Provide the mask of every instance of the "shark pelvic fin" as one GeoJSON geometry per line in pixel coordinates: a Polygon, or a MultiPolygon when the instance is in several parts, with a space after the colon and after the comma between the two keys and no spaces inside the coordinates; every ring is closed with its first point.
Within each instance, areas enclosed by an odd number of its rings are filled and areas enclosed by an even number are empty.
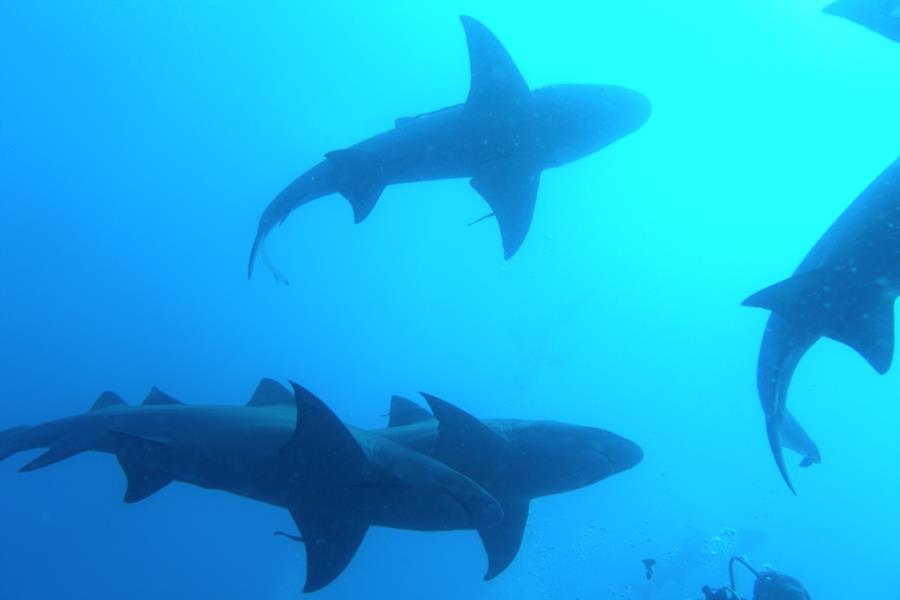
{"type": "Polygon", "coordinates": [[[143,406],[162,405],[183,405],[182,402],[164,393],[154,386],[151,391],[144,400],[142,404],[143,406]]]}
{"type": "Polygon", "coordinates": [[[434,419],[433,415],[407,398],[394,395],[391,399],[391,403],[388,427],[394,427],[408,425],[416,423],[430,421],[434,419]]]}
{"type": "Polygon", "coordinates": [[[290,391],[275,380],[268,378],[262,378],[259,383],[247,406],[261,407],[280,406],[295,406],[295,401],[290,391]]]}
{"type": "Polygon", "coordinates": [[[364,151],[350,148],[328,152],[325,157],[335,170],[335,186],[338,192],[350,202],[354,215],[354,223],[361,223],[370,213],[384,189],[385,185],[382,168],[376,157],[364,151]]]}
{"type": "Polygon", "coordinates": [[[506,163],[494,166],[480,173],[471,180],[472,187],[483,197],[490,207],[499,224],[504,250],[504,257],[509,260],[522,245],[531,225],[540,179],[540,172],[526,165],[506,163]]]}
{"type": "Polygon", "coordinates": [[[331,510],[292,510],[291,513],[299,530],[306,549],[306,580],[303,592],[314,592],[329,584],[345,569],[354,556],[368,529],[367,523],[351,515],[331,510]]]}
{"type": "Polygon", "coordinates": [[[488,569],[484,577],[485,581],[494,578],[509,566],[517,554],[522,540],[529,510],[529,503],[525,501],[503,502],[504,518],[500,523],[492,526],[482,527],[478,532],[483,543],[488,559],[488,569]]]}
{"type": "Polygon", "coordinates": [[[134,503],[144,499],[160,490],[173,481],[173,478],[166,469],[166,464],[170,460],[171,448],[163,441],[122,432],[114,432],[116,439],[116,457],[127,479],[127,488],[124,498],[125,503],[134,503]]]}
{"type": "Polygon", "coordinates": [[[125,406],[126,404],[120,396],[110,391],[104,391],[97,399],[92,406],[89,412],[93,412],[116,406],[125,406]]]}
{"type": "Polygon", "coordinates": [[[465,109],[469,114],[477,114],[484,118],[495,117],[499,114],[509,113],[509,109],[522,109],[530,98],[530,90],[527,83],[511,57],[500,41],[482,24],[469,16],[461,16],[460,19],[465,31],[470,61],[471,81],[465,109]]]}
{"type": "Polygon", "coordinates": [[[760,291],[745,300],[744,305],[769,309],[788,321],[810,323],[818,326],[817,333],[848,345],[858,353],[880,374],[886,373],[892,361],[894,342],[894,295],[876,280],[851,268],[826,266],[794,276],[760,291]]]}

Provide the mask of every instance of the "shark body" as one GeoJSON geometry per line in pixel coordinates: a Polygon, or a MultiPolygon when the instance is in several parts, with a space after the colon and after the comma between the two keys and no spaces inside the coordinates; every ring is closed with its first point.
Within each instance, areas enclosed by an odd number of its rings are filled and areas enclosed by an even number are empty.
{"type": "MultiPolygon", "coordinates": [[[[128,406],[110,391],[101,395],[90,412],[32,427],[18,427],[0,433],[0,461],[24,449],[47,448],[46,452],[22,467],[23,472],[41,468],[87,450],[115,454],[128,480],[125,502],[138,502],[175,481],[228,492],[289,509],[307,549],[307,580],[303,591],[315,591],[333,581],[350,562],[370,526],[429,531],[474,530],[480,534],[489,558],[488,579],[508,566],[517,551],[527,515],[527,498],[586,485],[637,464],[642,455],[639,447],[628,440],[597,429],[585,443],[585,453],[568,453],[563,443],[554,458],[567,458],[572,468],[560,470],[559,484],[550,487],[522,470],[483,480],[503,494],[503,503],[476,480],[439,459],[453,457],[455,426],[441,428],[429,414],[429,424],[418,418],[398,426],[399,412],[392,411],[393,427],[369,431],[345,426],[319,399],[295,383],[293,395],[273,380],[263,380],[247,406],[185,405],[154,389],[142,406],[128,406]],[[513,475],[538,483],[512,484],[513,475]],[[505,514],[505,508],[521,509],[524,500],[524,513],[505,514]],[[581,479],[564,481],[568,473],[578,473],[581,479]]],[[[503,468],[505,456],[482,455],[483,463],[503,468]]]]}
{"type": "Polygon", "coordinates": [[[338,192],[350,202],[356,224],[368,216],[386,186],[439,179],[470,178],[472,187],[486,200],[500,228],[505,258],[510,258],[521,246],[531,225],[541,172],[587,156],[639,128],[650,115],[650,101],[637,92],[615,85],[557,85],[531,90],[502,44],[486,27],[470,17],[461,17],[467,40],[470,59],[471,81],[467,102],[413,117],[398,119],[394,128],[344,149],[328,152],[323,160],[296,179],[271,202],[261,216],[248,267],[249,276],[267,235],[296,208],[320,197],[338,192]]]}

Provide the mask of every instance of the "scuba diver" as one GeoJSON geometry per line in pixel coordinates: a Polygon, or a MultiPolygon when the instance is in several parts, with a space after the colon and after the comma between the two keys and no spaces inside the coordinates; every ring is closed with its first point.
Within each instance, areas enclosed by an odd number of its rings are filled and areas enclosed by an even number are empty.
{"type": "Polygon", "coordinates": [[[756,578],[754,585],[752,600],[811,600],[810,596],[801,583],[794,578],[768,569],[759,572],[741,557],[732,557],[729,562],[729,572],[730,586],[719,588],[714,590],[705,585],[701,590],[704,595],[704,600],[745,600],[736,590],[734,571],[734,563],[738,562],[747,568],[756,578]]]}

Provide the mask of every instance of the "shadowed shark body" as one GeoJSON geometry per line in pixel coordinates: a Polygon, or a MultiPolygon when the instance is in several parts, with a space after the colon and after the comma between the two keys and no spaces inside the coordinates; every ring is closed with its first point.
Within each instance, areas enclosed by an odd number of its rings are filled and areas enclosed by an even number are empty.
{"type": "Polygon", "coordinates": [[[851,20],[896,42],[900,42],[900,0],[840,0],[825,7],[824,12],[851,20]]]}
{"type": "Polygon", "coordinates": [[[20,450],[50,448],[24,467],[23,472],[44,467],[86,450],[115,454],[128,480],[125,502],[138,502],[175,480],[229,492],[289,509],[307,544],[307,580],[303,591],[314,591],[330,583],[351,560],[370,525],[419,530],[475,529],[502,521],[502,508],[484,489],[452,469],[417,452],[402,447],[376,435],[345,427],[323,403],[301,387],[295,385],[295,399],[285,389],[263,382],[248,406],[186,406],[155,390],[140,407],[129,407],[109,391],[102,395],[89,413],[32,427],[17,428],[0,433],[0,460],[20,450]]]}
{"type": "Polygon", "coordinates": [[[367,218],[385,187],[389,185],[439,179],[470,178],[472,187],[486,200],[500,228],[505,258],[511,257],[520,248],[531,224],[541,172],[591,154],[639,128],[650,115],[650,102],[641,94],[618,86],[602,85],[557,85],[531,90],[504,47],[482,24],[468,17],[461,17],[467,40],[472,73],[467,102],[410,118],[398,119],[394,128],[342,150],[328,152],[323,160],[286,187],[264,210],[252,248],[247,272],[251,275],[257,253],[262,253],[264,240],[271,230],[300,205],[337,192],[350,202],[356,224],[367,218]]]}
{"type": "MultiPolygon", "coordinates": [[[[289,509],[302,535],[290,538],[307,541],[307,580],[304,591],[318,590],[339,575],[352,558],[370,525],[430,531],[474,529],[481,535],[489,560],[488,579],[501,571],[514,558],[528,512],[511,514],[508,523],[503,507],[520,508],[523,497],[554,493],[592,483],[636,464],[642,456],[639,446],[603,430],[570,426],[572,432],[584,431],[584,453],[566,451],[579,448],[571,439],[561,443],[556,453],[546,449],[543,464],[531,453],[537,472],[514,471],[524,480],[518,488],[507,480],[512,473],[486,481],[505,494],[502,504],[480,484],[436,458],[455,456],[451,445],[459,441],[454,427],[440,429],[430,414],[408,402],[417,412],[408,416],[394,409],[388,429],[368,431],[345,427],[319,400],[297,385],[293,396],[275,381],[264,379],[247,406],[185,406],[155,390],[141,407],[126,407],[119,397],[105,392],[89,413],[33,427],[19,427],[0,433],[0,461],[19,451],[42,447],[50,450],[22,468],[26,471],[47,466],[86,450],[114,453],[128,478],[127,503],[142,500],[174,480],[230,492],[289,509]],[[557,484],[548,486],[541,479],[549,475],[549,460],[568,462],[557,466],[557,484]]],[[[482,448],[481,461],[497,468],[507,456],[494,457],[482,448]]],[[[520,424],[518,429],[527,429],[528,422],[505,421],[520,424]]],[[[553,424],[558,432],[564,431],[562,424],[553,424]]]]}
{"type": "Polygon", "coordinates": [[[783,458],[782,445],[800,451],[806,465],[820,461],[818,448],[786,409],[788,388],[797,364],[813,344],[824,336],[846,344],[858,352],[880,375],[888,371],[892,360],[894,344],[894,302],[900,290],[900,158],[891,165],[848,207],[815,245],[791,277],[753,295],[744,301],[744,305],[765,308],[772,311],[764,332],[757,369],[757,383],[771,449],[777,465],[787,485],[794,492],[783,458]]]}

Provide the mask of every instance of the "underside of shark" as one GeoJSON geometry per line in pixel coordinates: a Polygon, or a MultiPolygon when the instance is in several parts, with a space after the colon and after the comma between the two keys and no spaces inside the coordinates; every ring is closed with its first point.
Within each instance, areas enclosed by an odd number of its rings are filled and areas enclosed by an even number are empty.
{"type": "Polygon", "coordinates": [[[851,20],[896,42],[900,42],[900,0],[839,0],[825,7],[824,12],[851,20]]]}
{"type": "Polygon", "coordinates": [[[276,196],[261,216],[247,269],[250,276],[258,253],[279,279],[280,277],[265,255],[264,241],[273,228],[284,221],[296,207],[337,192],[350,202],[356,224],[364,220],[371,212],[384,189],[389,185],[440,179],[469,178],[473,188],[485,199],[498,223],[506,259],[514,255],[523,242],[530,227],[542,171],[585,157],[638,129],[650,117],[650,103],[642,94],[615,85],[557,85],[531,90],[502,44],[488,29],[472,18],[461,17],[467,40],[471,72],[470,88],[466,102],[409,118],[398,119],[394,128],[346,148],[325,153],[325,160],[312,167],[276,196]]]}
{"type": "Polygon", "coordinates": [[[763,336],[757,371],[757,383],[771,449],[777,465],[788,487],[794,491],[783,457],[782,446],[800,451],[804,456],[803,466],[821,461],[816,446],[786,408],[788,388],[796,366],[808,350],[823,336],[853,347],[880,375],[886,373],[892,361],[894,346],[894,302],[900,290],[900,158],[883,172],[844,212],[815,245],[791,277],[753,295],[744,301],[744,305],[764,308],[772,311],[763,336]]]}
{"type": "Polygon", "coordinates": [[[317,540],[307,545],[307,578],[304,591],[319,590],[338,576],[352,559],[369,526],[433,531],[474,530],[481,536],[490,562],[486,579],[495,576],[511,562],[517,552],[530,498],[584,486],[636,465],[643,455],[638,445],[604,430],[545,422],[499,421],[485,425],[445,402],[428,397],[438,419],[412,403],[395,399],[389,428],[369,432],[346,426],[316,397],[295,383],[293,394],[273,380],[263,379],[247,406],[187,406],[154,389],[141,406],[128,406],[116,395],[105,391],[88,413],[32,427],[17,427],[0,433],[0,461],[18,452],[39,448],[48,449],[21,469],[30,472],[88,450],[115,454],[128,480],[125,502],[138,502],[175,481],[226,491],[289,509],[300,532],[299,540],[317,540]],[[484,431],[490,431],[493,446],[473,447],[458,447],[474,439],[489,440],[484,431]],[[573,434],[557,445],[546,435],[566,431],[573,434]]]}

